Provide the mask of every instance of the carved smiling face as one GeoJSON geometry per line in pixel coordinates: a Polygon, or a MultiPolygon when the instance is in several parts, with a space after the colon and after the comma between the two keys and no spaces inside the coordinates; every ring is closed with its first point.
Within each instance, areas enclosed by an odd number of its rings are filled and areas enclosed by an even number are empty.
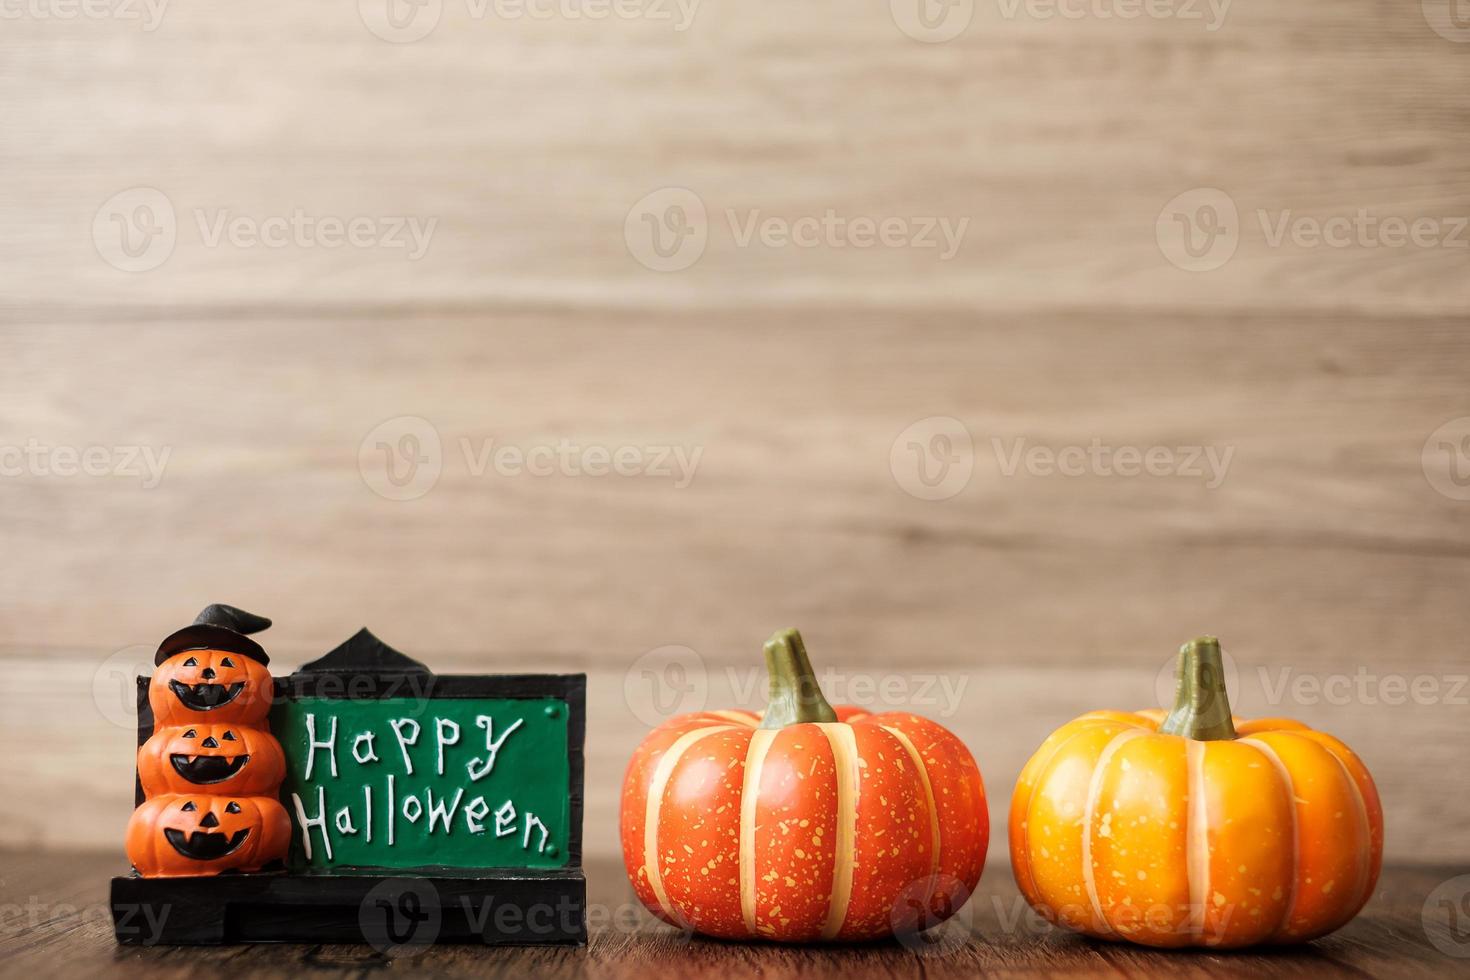
{"type": "Polygon", "coordinates": [[[149,798],[160,794],[201,792],[246,796],[275,794],[284,776],[284,759],[279,743],[266,732],[232,724],[191,724],[158,729],[138,751],[138,775],[145,793],[149,798]]]}
{"type": "Polygon", "coordinates": [[[145,877],[164,877],[210,875],[229,870],[254,871],[276,861],[283,861],[290,838],[290,820],[277,800],[266,797],[167,794],[147,800],[134,811],[127,831],[127,852],[134,867],[145,877]]]}
{"type": "Polygon", "coordinates": [[[174,654],[157,667],[150,682],[149,697],[157,727],[201,722],[259,725],[269,710],[272,694],[272,682],[268,670],[256,660],[239,653],[214,650],[190,650],[174,654]]]}

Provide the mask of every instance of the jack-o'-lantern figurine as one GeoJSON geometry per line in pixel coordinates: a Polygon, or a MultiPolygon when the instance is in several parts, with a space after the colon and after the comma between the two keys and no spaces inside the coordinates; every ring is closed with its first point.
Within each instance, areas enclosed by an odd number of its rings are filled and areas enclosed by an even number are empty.
{"type": "Polygon", "coordinates": [[[267,726],[273,686],[265,650],[247,635],[270,627],[270,620],[217,603],[204,609],[192,625],[170,635],[160,644],[147,694],[155,721],[154,733],[137,752],[137,772],[145,800],[133,813],[127,829],[127,852],[136,870],[145,877],[178,877],[256,871],[283,864],[290,841],[290,819],[276,798],[285,773],[284,753],[267,726]]]}
{"type": "Polygon", "coordinates": [[[146,797],[172,793],[203,793],[238,796],[274,795],[285,776],[284,757],[279,742],[266,731],[246,726],[232,725],[195,724],[171,726],[157,730],[139,750],[137,762],[139,779],[146,797]]]}
{"type": "Polygon", "coordinates": [[[226,871],[258,871],[284,859],[292,832],[289,818],[279,801],[269,797],[167,794],[150,798],[135,810],[127,830],[126,850],[132,865],[146,877],[176,877],[210,875],[226,871]]]}
{"type": "Polygon", "coordinates": [[[269,659],[264,649],[247,635],[268,628],[272,621],[226,605],[214,604],[202,611],[193,624],[170,635],[160,645],[155,657],[156,669],[148,691],[156,728],[200,723],[258,725],[264,722],[272,700],[272,680],[267,668],[269,659]]]}

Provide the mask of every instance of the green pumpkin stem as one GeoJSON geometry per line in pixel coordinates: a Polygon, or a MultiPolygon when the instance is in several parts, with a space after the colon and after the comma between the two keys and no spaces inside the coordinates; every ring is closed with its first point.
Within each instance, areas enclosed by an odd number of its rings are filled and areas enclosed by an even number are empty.
{"type": "Polygon", "coordinates": [[[765,644],[764,650],[769,679],[768,705],[760,727],[764,729],[778,729],[801,723],[837,722],[836,714],[821,692],[799,631],[794,628],[777,631],[765,644]]]}
{"type": "Polygon", "coordinates": [[[1233,724],[1225,680],[1223,658],[1218,639],[1212,636],[1202,636],[1183,645],[1178,653],[1176,698],[1173,708],[1159,728],[1161,733],[1183,736],[1195,740],[1229,740],[1237,737],[1233,724]]]}

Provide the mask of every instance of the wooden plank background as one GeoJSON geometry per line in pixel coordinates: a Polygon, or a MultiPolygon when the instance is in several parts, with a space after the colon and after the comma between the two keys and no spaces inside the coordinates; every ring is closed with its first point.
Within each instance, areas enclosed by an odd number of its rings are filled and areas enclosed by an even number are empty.
{"type": "Polygon", "coordinates": [[[677,645],[694,674],[653,673],[677,686],[688,681],[713,706],[759,696],[751,670],[770,630],[801,625],[830,678],[849,692],[888,682],[902,704],[942,717],[969,741],[986,775],[998,824],[1020,764],[1046,733],[1076,712],[1149,703],[1175,647],[1197,632],[1218,631],[1238,664],[1242,713],[1291,714],[1322,725],[1360,749],[1382,787],[1396,860],[1470,860],[1470,504],[1435,492],[1421,453],[1445,421],[1470,415],[1469,250],[1360,243],[1346,248],[1272,245],[1257,216],[1434,218],[1445,229],[1470,211],[1466,50],[1435,33],[1418,3],[1232,4],[1218,31],[1190,19],[1013,17],[987,3],[958,38],[928,45],[906,36],[885,4],[701,4],[687,31],[653,19],[479,18],[449,2],[431,35],[390,45],[372,35],[353,6],[169,7],[153,31],[127,20],[24,15],[0,35],[0,447],[144,448],[169,455],[158,486],[130,476],[61,477],[31,469],[0,478],[0,845],[118,847],[132,791],[120,690],[138,654],[214,600],[272,616],[267,636],[282,671],[324,652],[363,624],[441,671],[573,669],[590,673],[588,854],[614,854],[621,765],[648,724],[653,693],[646,672],[677,645]],[[741,246],[725,215],[969,218],[952,259],[929,249],[741,246]],[[400,249],[210,246],[198,223],[240,217],[386,215],[437,221],[427,254],[410,262],[400,249]],[[688,486],[660,477],[475,475],[460,446],[651,446],[701,453],[688,486]],[[1205,447],[1233,454],[1223,483],[1185,476],[1005,474],[1004,451],[1016,445],[1205,447]],[[693,190],[708,212],[708,246],[693,266],[674,273],[644,267],[624,231],[630,208],[668,187],[693,190]],[[1159,212],[1179,193],[1224,189],[1240,212],[1233,258],[1207,273],[1168,261],[1155,234],[1159,212]],[[144,273],[108,263],[93,238],[103,203],[132,187],[162,191],[176,215],[168,260],[144,273]],[[426,418],[440,437],[442,475],[414,500],[383,499],[359,450],[382,422],[426,418]],[[916,422],[960,419],[973,439],[973,475],[956,497],[915,498],[911,473],[891,464],[916,422]],[[1427,678],[1433,693],[1395,704],[1399,684],[1427,678]]]}

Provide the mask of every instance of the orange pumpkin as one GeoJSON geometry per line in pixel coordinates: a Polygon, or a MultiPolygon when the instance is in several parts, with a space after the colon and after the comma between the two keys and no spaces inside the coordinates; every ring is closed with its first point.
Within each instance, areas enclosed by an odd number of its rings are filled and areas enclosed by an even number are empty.
{"type": "Polygon", "coordinates": [[[155,729],[177,725],[192,725],[201,723],[263,726],[272,701],[272,680],[265,663],[239,652],[213,649],[193,649],[176,653],[163,660],[153,674],[149,687],[149,701],[154,715],[155,729]]]}
{"type": "Polygon", "coordinates": [[[175,877],[208,875],[228,871],[256,871],[271,863],[285,860],[291,832],[289,818],[279,801],[268,797],[226,796],[195,794],[170,794],[150,798],[134,810],[127,829],[126,848],[131,863],[145,877],[175,877]]]}
{"type": "Polygon", "coordinates": [[[650,733],[629,762],[622,795],[621,836],[627,874],[641,902],[665,921],[717,937],[793,941],[871,939],[931,925],[959,910],[981,876],[988,840],[988,814],[980,772],[965,745],[941,725],[909,713],[870,714],[855,708],[832,709],[819,690],[799,634],[787,629],[764,646],[772,694],[764,716],[744,711],[710,711],[673,718],[650,733]]]}
{"type": "Polygon", "coordinates": [[[1164,947],[1239,947],[1262,943],[1294,943],[1325,935],[1349,921],[1369,898],[1381,867],[1383,824],[1379,796],[1365,765],[1339,740],[1290,720],[1241,721],[1230,714],[1218,640],[1202,636],[1179,651],[1177,699],[1172,711],[1098,711],[1083,715],[1052,733],[1024,768],[1012,799],[1009,830],[1013,871],[1024,897],[1047,919],[1094,937],[1164,947]]]}
{"type": "Polygon", "coordinates": [[[170,793],[204,793],[238,796],[275,795],[285,774],[284,756],[279,743],[267,731],[238,725],[199,724],[173,726],[157,730],[138,751],[137,770],[144,793],[149,797],[170,793]]]}

